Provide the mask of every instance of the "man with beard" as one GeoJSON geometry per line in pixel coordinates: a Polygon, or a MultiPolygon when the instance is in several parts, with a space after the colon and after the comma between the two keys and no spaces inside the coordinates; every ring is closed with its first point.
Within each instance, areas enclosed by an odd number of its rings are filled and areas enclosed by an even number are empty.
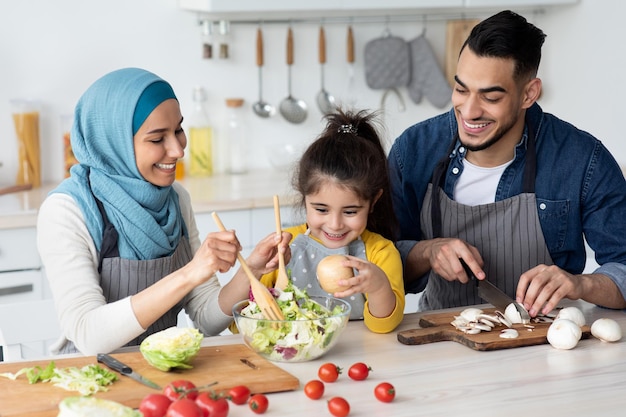
{"type": "Polygon", "coordinates": [[[503,11],[479,23],[472,31],[460,51],[450,111],[410,127],[395,141],[389,155],[394,208],[400,223],[400,240],[397,245],[403,257],[405,288],[407,292],[423,292],[418,305],[419,311],[483,303],[462,266],[462,259],[478,279],[488,279],[525,307],[532,317],[552,311],[563,298],[580,299],[609,308],[626,308],[626,182],[618,164],[599,140],[550,114],[544,112],[536,102],[543,85],[537,75],[545,34],[517,13],[503,11]],[[582,274],[585,266],[585,239],[594,251],[600,267],[590,274],[582,274]]]}

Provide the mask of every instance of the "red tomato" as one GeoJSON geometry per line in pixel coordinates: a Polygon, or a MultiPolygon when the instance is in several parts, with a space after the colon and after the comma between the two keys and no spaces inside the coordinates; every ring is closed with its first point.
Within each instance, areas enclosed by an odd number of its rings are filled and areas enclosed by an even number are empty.
{"type": "Polygon", "coordinates": [[[371,367],[361,362],[357,362],[350,367],[348,373],[349,377],[354,380],[358,381],[365,380],[368,376],[370,371],[372,371],[371,367]]]}
{"type": "Polygon", "coordinates": [[[196,405],[195,401],[188,398],[181,398],[174,401],[170,405],[167,410],[166,417],[204,417],[202,410],[196,405]]]}
{"type": "Polygon", "coordinates": [[[261,414],[265,413],[268,407],[269,403],[268,398],[263,394],[255,394],[250,397],[248,402],[250,409],[257,414],[261,414]]]}
{"type": "Polygon", "coordinates": [[[324,383],[318,380],[310,380],[304,387],[304,392],[307,397],[315,400],[319,399],[323,396],[325,388],[324,383]]]}
{"type": "Polygon", "coordinates": [[[166,414],[168,408],[172,402],[168,397],[163,394],[152,393],[145,396],[142,400],[139,407],[139,411],[143,414],[144,417],[164,417],[166,414]]]}
{"type": "Polygon", "coordinates": [[[198,392],[195,384],[190,381],[186,380],[176,380],[171,382],[164,388],[163,392],[170,400],[174,401],[180,398],[188,398],[194,401],[198,395],[198,392]]]}
{"type": "Polygon", "coordinates": [[[328,383],[336,381],[341,373],[341,368],[336,365],[332,363],[326,363],[321,365],[318,371],[318,375],[321,380],[328,383]]]}
{"type": "Polygon", "coordinates": [[[344,417],[348,415],[350,411],[350,406],[348,402],[344,398],[340,397],[332,397],[328,402],[328,408],[331,414],[336,417],[344,417]]]}
{"type": "Polygon", "coordinates": [[[384,382],[377,385],[374,390],[375,397],[382,402],[392,402],[395,397],[395,388],[390,383],[384,382]]]}
{"type": "Polygon", "coordinates": [[[234,404],[241,405],[247,403],[251,393],[250,389],[247,386],[242,385],[236,386],[231,388],[228,392],[228,397],[234,404]]]}
{"type": "Polygon", "coordinates": [[[207,391],[199,393],[195,401],[197,406],[202,410],[204,417],[227,417],[229,410],[229,405],[226,397],[218,395],[212,392],[205,392],[207,391]]]}

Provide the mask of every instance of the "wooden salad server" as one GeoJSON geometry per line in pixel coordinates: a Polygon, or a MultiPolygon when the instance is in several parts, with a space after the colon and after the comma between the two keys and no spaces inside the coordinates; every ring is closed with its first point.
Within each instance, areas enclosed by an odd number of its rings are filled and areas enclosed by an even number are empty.
{"type": "MultiPolygon", "coordinates": [[[[289,283],[289,277],[286,270],[285,265],[284,253],[280,251],[280,248],[278,248],[278,256],[279,262],[278,273],[276,281],[274,287],[280,290],[284,290],[289,283]]],[[[283,236],[282,235],[282,231],[280,213],[279,199],[277,195],[274,195],[274,205],[276,228],[276,232],[279,237],[283,236]]]]}
{"type": "MultiPolygon", "coordinates": [[[[284,316],[273,296],[265,286],[257,279],[249,268],[243,256],[238,251],[237,257],[244,271],[249,279],[252,293],[255,301],[261,310],[266,319],[271,320],[284,320],[284,316]]],[[[212,216],[216,224],[221,231],[227,231],[216,212],[212,212],[212,216]]]]}

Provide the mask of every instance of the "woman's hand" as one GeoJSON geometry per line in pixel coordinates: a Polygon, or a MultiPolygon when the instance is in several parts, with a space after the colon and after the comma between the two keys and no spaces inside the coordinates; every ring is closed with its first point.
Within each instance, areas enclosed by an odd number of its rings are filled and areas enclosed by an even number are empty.
{"type": "Polygon", "coordinates": [[[192,259],[186,266],[189,272],[191,279],[198,285],[206,281],[217,272],[226,272],[233,267],[237,259],[237,254],[241,249],[241,245],[233,230],[209,233],[192,259]]]}

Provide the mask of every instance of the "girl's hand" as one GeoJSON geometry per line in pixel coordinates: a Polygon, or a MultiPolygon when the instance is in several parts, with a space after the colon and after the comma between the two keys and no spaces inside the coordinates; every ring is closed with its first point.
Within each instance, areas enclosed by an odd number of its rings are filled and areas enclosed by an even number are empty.
{"type": "Polygon", "coordinates": [[[280,239],[275,232],[270,234],[260,241],[246,260],[246,262],[256,277],[259,277],[264,274],[268,273],[277,269],[278,265],[278,247],[284,254],[286,263],[289,262],[291,254],[289,244],[292,238],[291,233],[283,232],[280,239]]]}
{"type": "Polygon", "coordinates": [[[347,279],[338,281],[339,285],[351,287],[349,289],[334,294],[335,297],[341,298],[358,293],[366,293],[371,295],[383,291],[391,292],[391,287],[388,279],[384,271],[376,265],[366,260],[356,257],[347,255],[347,261],[343,261],[343,266],[351,267],[359,271],[354,277],[347,279]]]}

